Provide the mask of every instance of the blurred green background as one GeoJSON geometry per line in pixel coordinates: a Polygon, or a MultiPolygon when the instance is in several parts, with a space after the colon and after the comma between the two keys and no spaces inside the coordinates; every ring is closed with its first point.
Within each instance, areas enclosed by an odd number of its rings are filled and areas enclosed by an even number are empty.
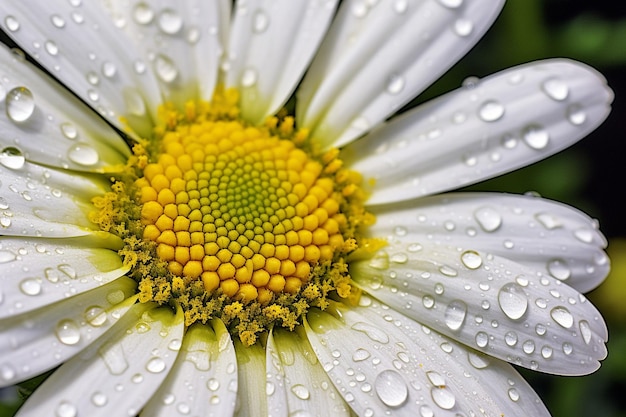
{"type": "MultiPolygon", "coordinates": [[[[583,61],[601,71],[616,94],[612,113],[604,124],[592,134],[572,148],[523,170],[471,187],[475,190],[490,190],[522,193],[533,190],[545,197],[567,203],[583,210],[600,221],[601,228],[609,242],[608,252],[612,259],[612,271],[606,282],[588,296],[606,317],[609,329],[609,355],[600,370],[591,376],[571,378],[551,376],[520,370],[541,396],[554,417],[626,417],[626,339],[626,212],[621,204],[624,192],[624,160],[626,133],[626,2],[605,0],[508,0],[501,16],[482,41],[458,64],[413,103],[418,103],[458,87],[467,76],[483,77],[507,67],[538,59],[553,57],[567,57],[583,61]]],[[[12,416],[19,405],[14,399],[14,391],[0,391],[0,417],[12,416]]]]}

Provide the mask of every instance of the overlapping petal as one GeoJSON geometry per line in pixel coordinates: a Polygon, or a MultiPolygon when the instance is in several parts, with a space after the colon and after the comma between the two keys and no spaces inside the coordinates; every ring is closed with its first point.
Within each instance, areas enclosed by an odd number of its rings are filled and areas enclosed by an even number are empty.
{"type": "Polygon", "coordinates": [[[108,14],[101,6],[100,2],[88,1],[52,0],[38,3],[34,8],[32,3],[7,1],[0,3],[0,26],[11,37],[31,56],[54,76],[114,125],[121,128],[125,127],[120,118],[124,115],[135,131],[141,134],[150,133],[152,119],[156,113],[156,105],[162,101],[159,85],[154,72],[149,69],[150,63],[144,54],[149,51],[140,51],[123,30],[123,21],[110,19],[108,14]]]}
{"type": "Polygon", "coordinates": [[[170,370],[178,352],[183,335],[183,315],[180,309],[176,315],[166,309],[155,308],[150,304],[135,304],[110,330],[82,353],[74,357],[60,367],[43,383],[20,409],[17,416],[47,415],[51,412],[61,416],[72,415],[100,416],[123,415],[136,415],[159,387],[170,370]]]}
{"type": "Polygon", "coordinates": [[[297,93],[298,100],[296,114],[299,125],[311,129],[312,139],[325,147],[340,147],[366,132],[398,110],[422,91],[441,75],[472,47],[491,25],[504,3],[500,0],[456,1],[429,0],[423,1],[369,2],[355,0],[343,2],[330,30],[297,93]]]}
{"type": "Polygon", "coordinates": [[[478,82],[470,88],[464,87],[414,109],[382,126],[347,148],[344,157],[346,164],[363,174],[371,192],[368,205],[400,201],[457,188],[496,176],[530,164],[566,148],[596,128],[608,115],[613,94],[606,86],[604,77],[584,64],[558,59],[537,62],[506,70],[478,82]]]}
{"type": "Polygon", "coordinates": [[[560,280],[582,293],[592,290],[607,276],[610,265],[608,258],[603,250],[607,244],[606,240],[597,228],[597,222],[583,213],[568,206],[530,195],[515,195],[496,193],[455,193],[423,198],[414,203],[380,208],[374,211],[377,221],[369,230],[372,236],[386,237],[392,241],[411,243],[451,245],[474,249],[506,258],[560,280]]]}
{"type": "Polygon", "coordinates": [[[245,347],[237,338],[234,341],[238,367],[237,368],[238,381],[237,386],[237,398],[235,412],[234,416],[242,416],[240,417],[255,415],[264,416],[268,416],[268,401],[267,397],[271,394],[271,388],[264,389],[266,381],[266,349],[258,343],[249,347],[245,347]]]}
{"type": "Polygon", "coordinates": [[[371,260],[351,263],[352,278],[370,294],[411,318],[467,345],[503,360],[535,370],[564,375],[579,375],[593,372],[600,366],[599,361],[606,357],[607,328],[599,312],[584,296],[558,279],[498,256],[478,251],[473,247],[460,247],[455,244],[443,244],[397,241],[392,241],[371,260]]]}
{"type": "Polygon", "coordinates": [[[467,415],[520,415],[549,416],[548,412],[536,395],[510,366],[486,358],[481,354],[452,341],[365,296],[362,300],[362,308],[339,309],[336,318],[327,313],[311,311],[308,315],[307,333],[315,351],[336,387],[357,415],[380,415],[409,416],[420,415],[454,416],[460,413],[467,415]],[[509,397],[507,390],[514,387],[516,395],[509,397]],[[508,379],[508,384],[494,385],[508,379]]]}
{"type": "Polygon", "coordinates": [[[16,157],[43,165],[82,171],[110,171],[124,164],[129,153],[127,146],[116,132],[100,118],[94,116],[93,111],[78,100],[63,88],[24,60],[23,56],[10,52],[5,46],[0,46],[0,77],[2,78],[0,108],[0,163],[15,167],[16,157]]]}
{"type": "Polygon", "coordinates": [[[233,415],[237,390],[237,366],[234,347],[230,335],[221,320],[215,320],[209,325],[194,325],[186,330],[180,351],[173,366],[166,379],[141,412],[140,416],[213,416],[217,417],[233,415]]]}
{"type": "Polygon", "coordinates": [[[123,276],[130,269],[124,265],[116,252],[103,248],[90,248],[80,243],[56,239],[38,239],[0,236],[0,263],[4,269],[0,279],[1,289],[0,318],[6,318],[42,307],[93,289],[123,276]]]}
{"type": "Polygon", "coordinates": [[[0,339],[0,386],[5,386],[34,377],[57,366],[84,349],[92,343],[114,324],[130,307],[137,300],[133,297],[137,284],[128,278],[124,278],[74,297],[71,303],[59,303],[25,314],[0,320],[0,328],[10,336],[0,339]]]}
{"type": "Polygon", "coordinates": [[[288,0],[253,0],[255,1],[238,2],[234,12],[233,30],[225,63],[225,86],[230,87],[237,87],[241,95],[240,105],[243,118],[254,123],[262,123],[267,117],[276,113],[287,100],[296,87],[317,49],[334,14],[337,0],[317,0],[304,2],[288,0]]]}

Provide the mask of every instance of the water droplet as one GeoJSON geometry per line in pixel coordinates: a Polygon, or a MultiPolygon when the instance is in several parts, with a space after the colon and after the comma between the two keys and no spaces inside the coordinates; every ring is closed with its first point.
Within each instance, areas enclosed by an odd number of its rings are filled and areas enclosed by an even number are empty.
{"type": "Polygon", "coordinates": [[[484,332],[481,331],[476,334],[475,339],[476,345],[481,348],[484,348],[488,345],[489,339],[488,335],[484,332]]]}
{"type": "Polygon", "coordinates": [[[101,71],[103,75],[107,78],[112,78],[116,75],[117,69],[117,67],[112,63],[107,61],[102,64],[101,71]]]}
{"type": "Polygon", "coordinates": [[[65,20],[60,16],[56,14],[53,14],[50,19],[52,24],[56,27],[58,28],[62,28],[65,27],[65,20]]]}
{"type": "Polygon", "coordinates": [[[569,88],[565,82],[557,78],[549,78],[543,82],[542,86],[542,90],[551,98],[557,101],[562,101],[566,99],[569,93],[569,88]]]}
{"type": "Polygon", "coordinates": [[[553,349],[549,346],[543,346],[541,349],[541,354],[544,359],[548,359],[552,357],[553,351],[553,349]]]}
{"type": "Polygon", "coordinates": [[[390,257],[390,261],[394,263],[400,264],[404,264],[408,262],[408,256],[404,253],[395,253],[390,257]]]}
{"type": "Polygon", "coordinates": [[[573,104],[568,107],[566,112],[567,118],[572,124],[578,126],[586,122],[587,116],[581,105],[577,104],[573,104]]]}
{"type": "Polygon", "coordinates": [[[451,390],[447,387],[432,387],[431,390],[431,395],[434,402],[441,408],[445,410],[452,409],[456,404],[455,397],[451,390]]]}
{"type": "Polygon", "coordinates": [[[387,84],[387,92],[391,94],[396,94],[400,93],[403,89],[405,85],[405,78],[400,75],[396,74],[392,74],[389,78],[387,84]]]}
{"type": "Polygon", "coordinates": [[[266,31],[269,25],[270,21],[269,17],[265,12],[261,10],[257,10],[254,15],[252,22],[252,26],[253,32],[258,33],[262,33],[266,31]]]}
{"type": "Polygon", "coordinates": [[[547,331],[547,330],[546,326],[540,323],[538,323],[535,327],[535,332],[540,336],[544,336],[547,331]]]}
{"type": "Polygon", "coordinates": [[[467,310],[467,305],[463,301],[459,300],[454,300],[447,305],[445,312],[445,323],[447,327],[454,331],[458,330],[464,322],[466,316],[467,310]]]}
{"type": "Polygon", "coordinates": [[[176,11],[172,9],[166,8],[159,14],[158,19],[158,26],[161,31],[169,35],[173,35],[177,33],[181,30],[183,25],[183,21],[180,15],[176,11]]]}
{"type": "Polygon", "coordinates": [[[67,138],[73,140],[77,138],[78,134],[78,132],[76,128],[73,124],[68,122],[65,122],[60,125],[60,129],[63,135],[67,138]]]}
{"type": "Polygon", "coordinates": [[[504,107],[499,102],[492,100],[484,102],[479,109],[478,115],[483,121],[490,122],[496,121],[500,119],[504,114],[504,107]]]}
{"type": "Polygon", "coordinates": [[[566,342],[562,344],[562,349],[565,355],[571,355],[573,352],[573,347],[570,343],[566,342]]]}
{"type": "Polygon", "coordinates": [[[59,341],[64,344],[69,345],[73,345],[77,344],[80,340],[81,336],[79,328],[77,324],[72,320],[66,319],[58,322],[55,328],[55,333],[59,341]]]}
{"type": "Polygon", "coordinates": [[[103,308],[96,306],[91,306],[86,309],[84,313],[85,320],[91,325],[95,327],[101,326],[105,323],[107,319],[107,315],[103,308]]]}
{"type": "Polygon", "coordinates": [[[564,307],[559,306],[552,309],[550,312],[551,317],[561,326],[568,329],[572,327],[574,321],[573,317],[569,311],[564,307]]]}
{"type": "Polygon", "coordinates": [[[497,230],[502,224],[502,218],[500,214],[494,209],[489,207],[481,207],[474,212],[474,216],[476,220],[484,231],[489,232],[493,232],[497,230]]]}
{"type": "Polygon", "coordinates": [[[354,362],[359,362],[368,359],[370,356],[370,352],[364,349],[360,348],[354,352],[352,358],[354,362]]]}
{"type": "Polygon", "coordinates": [[[1,251],[0,252],[0,263],[5,263],[13,261],[16,259],[16,255],[11,252],[7,250],[3,250],[1,251]]]}
{"type": "Polygon", "coordinates": [[[16,376],[17,374],[13,366],[7,363],[5,363],[0,366],[0,379],[1,377],[3,381],[9,381],[13,380],[16,376]]]}
{"type": "Polygon", "coordinates": [[[593,241],[594,235],[592,230],[586,228],[582,228],[574,231],[574,236],[579,240],[582,242],[587,243],[592,243],[593,241]]]}
{"type": "Polygon", "coordinates": [[[540,150],[546,148],[549,142],[549,135],[547,131],[540,126],[536,125],[532,125],[525,128],[522,133],[523,138],[526,144],[533,149],[540,150]]]}
{"type": "Polygon", "coordinates": [[[254,69],[250,68],[247,68],[243,73],[241,79],[241,85],[244,87],[252,87],[257,81],[257,73],[254,69]]]}
{"type": "Polygon", "coordinates": [[[376,393],[380,400],[386,405],[390,407],[399,407],[408,399],[408,388],[404,380],[400,374],[393,370],[384,370],[376,378],[374,385],[376,393]]]}
{"type": "Polygon", "coordinates": [[[444,6],[450,8],[456,8],[460,7],[463,3],[463,0],[439,0],[440,3],[444,6]]]}
{"type": "Polygon", "coordinates": [[[26,161],[24,156],[18,148],[12,147],[8,147],[3,149],[0,153],[0,164],[8,168],[13,169],[21,169],[24,165],[26,161]]]}
{"type": "Polygon", "coordinates": [[[470,20],[461,18],[456,20],[454,24],[454,29],[458,36],[464,37],[469,36],[472,32],[474,28],[473,24],[470,20]]]}
{"type": "Polygon", "coordinates": [[[102,407],[106,405],[108,401],[107,396],[103,393],[99,391],[96,391],[91,397],[91,399],[92,403],[98,407],[102,407]]]}
{"type": "Polygon", "coordinates": [[[154,67],[158,77],[165,83],[170,83],[174,81],[178,76],[179,71],[175,63],[168,57],[164,55],[158,54],[154,62],[154,67]]]}
{"type": "Polygon", "coordinates": [[[443,265],[439,267],[439,272],[444,275],[448,277],[454,277],[458,276],[458,271],[455,269],[447,265],[443,265]]]}
{"type": "Polygon", "coordinates": [[[86,78],[88,82],[92,85],[98,85],[99,83],[99,79],[98,75],[94,72],[91,72],[91,71],[86,74],[86,78]]]}
{"type": "Polygon", "coordinates": [[[553,277],[563,281],[568,279],[571,275],[571,271],[567,264],[566,264],[564,260],[558,259],[554,259],[548,262],[547,267],[548,271],[553,277]]]}
{"type": "Polygon", "coordinates": [[[511,347],[516,345],[518,341],[518,337],[517,334],[511,331],[510,331],[505,334],[505,342],[508,346],[512,346],[511,347]]]}
{"type": "Polygon", "coordinates": [[[32,296],[40,294],[42,290],[42,286],[40,280],[35,278],[28,278],[21,281],[19,285],[20,289],[24,294],[32,296]]]}
{"type": "Polygon", "coordinates": [[[84,143],[78,143],[69,149],[68,154],[68,158],[73,162],[80,165],[87,166],[91,166],[97,164],[99,161],[99,156],[97,151],[89,145],[84,143]]]}
{"type": "Polygon", "coordinates": [[[139,2],[141,3],[137,3],[133,11],[133,17],[136,23],[143,25],[147,25],[147,24],[151,23],[154,17],[154,13],[148,4],[144,2],[139,2]]]}
{"type": "Polygon", "coordinates": [[[528,340],[524,342],[522,346],[522,350],[525,351],[523,352],[529,355],[533,353],[535,349],[535,345],[533,341],[532,340],[528,340]]]}
{"type": "Polygon", "coordinates": [[[186,39],[188,43],[192,44],[192,45],[197,43],[200,39],[201,35],[201,31],[197,27],[193,26],[195,27],[190,27],[187,31],[186,39]]]}
{"type": "Polygon", "coordinates": [[[463,264],[469,269],[475,270],[479,268],[483,264],[482,258],[477,252],[469,250],[462,253],[461,258],[463,264]]]}
{"type": "Polygon", "coordinates": [[[579,327],[581,335],[585,343],[585,344],[589,344],[591,342],[592,334],[589,324],[586,320],[581,320],[579,323],[579,327]]]}
{"type": "Polygon", "coordinates": [[[352,325],[352,329],[365,333],[369,338],[376,342],[383,343],[385,344],[389,342],[389,338],[387,334],[383,330],[368,323],[362,322],[358,322],[352,325]]]}
{"type": "Polygon", "coordinates": [[[528,306],[528,300],[522,287],[515,283],[508,283],[501,287],[498,293],[498,302],[502,310],[506,316],[513,320],[518,320],[526,313],[528,306]]]}
{"type": "Polygon", "coordinates": [[[46,50],[50,55],[55,56],[59,53],[58,47],[55,42],[51,41],[46,41],[44,46],[46,50]]]}
{"type": "Polygon", "coordinates": [[[562,226],[562,224],[559,220],[559,219],[552,215],[548,213],[539,213],[535,215],[535,217],[546,229],[551,230],[562,226]]]}
{"type": "Polygon", "coordinates": [[[24,87],[16,87],[9,91],[6,97],[6,111],[8,118],[14,122],[21,123],[26,121],[33,115],[35,108],[34,96],[30,90],[24,87]]]}
{"type": "Polygon", "coordinates": [[[310,393],[309,391],[305,386],[300,384],[295,384],[297,385],[292,386],[291,390],[296,396],[297,397],[302,400],[306,400],[310,398],[310,393]]]}
{"type": "Polygon", "coordinates": [[[518,391],[514,388],[510,388],[508,391],[509,398],[513,401],[516,402],[518,401],[520,397],[518,391]]]}
{"type": "Polygon", "coordinates": [[[5,18],[5,24],[7,28],[10,32],[16,32],[20,27],[19,21],[14,17],[10,15],[5,18]]]}
{"type": "Polygon", "coordinates": [[[165,370],[166,366],[166,364],[164,360],[159,357],[155,357],[150,359],[146,365],[146,369],[150,372],[153,373],[159,373],[165,370]]]}
{"type": "Polygon", "coordinates": [[[76,417],[78,412],[76,407],[72,404],[66,401],[62,401],[57,407],[55,411],[55,416],[58,417],[76,417]]]}
{"type": "Polygon", "coordinates": [[[422,298],[422,302],[425,308],[430,309],[434,307],[435,301],[433,297],[428,295],[424,295],[422,298]]]}

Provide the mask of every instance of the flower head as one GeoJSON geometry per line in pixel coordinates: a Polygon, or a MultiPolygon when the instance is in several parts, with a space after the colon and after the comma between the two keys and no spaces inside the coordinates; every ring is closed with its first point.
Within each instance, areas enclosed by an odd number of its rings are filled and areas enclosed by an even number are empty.
{"type": "Polygon", "coordinates": [[[12,385],[56,368],[17,413],[29,417],[53,411],[59,417],[110,415],[491,415],[548,415],[546,407],[510,364],[550,373],[575,376],[595,371],[606,354],[607,331],[600,313],[580,294],[597,286],[607,274],[606,242],[592,219],[571,208],[530,195],[446,192],[527,165],[563,149],[595,128],[608,114],[612,94],[599,74],[583,64],[561,59],[530,63],[489,77],[394,117],[390,117],[442,74],[484,34],[504,3],[495,0],[363,1],[223,1],[176,3],[56,1],[32,5],[10,0],[0,4],[0,25],[49,75],[29,64],[21,53],[0,49],[1,132],[0,137],[0,385],[12,385]]]}

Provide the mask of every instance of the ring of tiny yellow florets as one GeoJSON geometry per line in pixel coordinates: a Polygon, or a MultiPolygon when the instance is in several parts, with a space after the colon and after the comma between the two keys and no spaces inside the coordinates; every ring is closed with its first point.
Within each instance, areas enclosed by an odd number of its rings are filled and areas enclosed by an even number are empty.
{"type": "Polygon", "coordinates": [[[359,175],[343,168],[335,150],[316,156],[304,130],[295,131],[292,117],[271,118],[262,126],[249,126],[239,119],[236,90],[216,94],[211,102],[188,102],[184,114],[167,105],[159,110],[160,121],[151,140],[135,145],[124,174],[114,178],[111,192],[93,200],[96,210],[91,218],[104,230],[119,236],[125,242],[120,254],[131,269],[128,275],[138,281],[139,301],[182,306],[187,326],[219,317],[247,345],[253,344],[261,332],[276,324],[293,330],[309,307],[326,308],[331,297],[349,298],[354,295],[345,258],[359,247],[359,229],[374,220],[364,209],[359,175]]]}

